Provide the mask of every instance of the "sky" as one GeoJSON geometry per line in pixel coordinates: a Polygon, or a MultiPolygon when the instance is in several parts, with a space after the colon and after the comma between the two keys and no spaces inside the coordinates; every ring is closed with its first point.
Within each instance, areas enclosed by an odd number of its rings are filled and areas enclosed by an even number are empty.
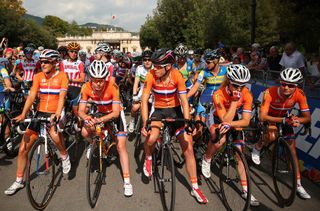
{"type": "Polygon", "coordinates": [[[153,16],[153,10],[156,8],[157,0],[40,0],[24,0],[23,7],[26,9],[28,14],[39,16],[43,18],[47,15],[53,15],[69,22],[74,20],[79,24],[84,24],[90,22],[102,24],[109,24],[121,27],[129,31],[137,32],[140,30],[140,26],[144,23],[148,14],[153,16]],[[114,20],[111,16],[115,16],[114,20]]]}

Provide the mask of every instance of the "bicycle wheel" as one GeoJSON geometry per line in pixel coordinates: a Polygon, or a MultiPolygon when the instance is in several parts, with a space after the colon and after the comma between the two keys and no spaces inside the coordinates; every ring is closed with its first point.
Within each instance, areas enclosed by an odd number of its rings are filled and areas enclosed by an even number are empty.
{"type": "Polygon", "coordinates": [[[246,210],[249,208],[251,195],[250,179],[249,174],[249,169],[246,161],[242,152],[235,146],[230,147],[225,150],[220,158],[220,171],[219,175],[220,181],[220,187],[223,200],[227,210],[246,210]],[[242,189],[240,175],[244,175],[247,180],[247,197],[245,198],[242,197],[243,191],[242,189]],[[242,168],[242,170],[239,169],[242,168]]]}
{"type": "Polygon", "coordinates": [[[296,177],[297,177],[296,172],[296,166],[294,161],[292,152],[290,148],[289,144],[282,139],[280,139],[276,144],[274,148],[272,160],[272,170],[273,180],[275,191],[280,203],[280,205],[285,206],[289,206],[293,203],[296,193],[297,182],[296,177]]]}
{"type": "Polygon", "coordinates": [[[54,192],[55,172],[54,153],[48,143],[48,153],[46,156],[45,149],[45,143],[43,138],[36,139],[36,141],[30,152],[29,156],[27,173],[26,178],[26,187],[28,198],[31,204],[35,209],[39,210],[43,210],[47,206],[50,201],[52,197],[54,192]]]}
{"type": "Polygon", "coordinates": [[[156,158],[158,162],[155,162],[156,166],[155,167],[155,175],[156,179],[159,189],[160,196],[164,211],[172,211],[174,210],[175,202],[175,193],[176,189],[175,178],[175,169],[174,162],[173,162],[171,149],[168,146],[164,145],[161,151],[156,158]]]}
{"type": "Polygon", "coordinates": [[[103,178],[103,170],[100,165],[100,161],[101,163],[103,161],[99,154],[99,146],[97,141],[93,141],[88,162],[87,170],[86,187],[88,201],[92,209],[93,208],[94,208],[98,199],[102,184],[103,178]]]}

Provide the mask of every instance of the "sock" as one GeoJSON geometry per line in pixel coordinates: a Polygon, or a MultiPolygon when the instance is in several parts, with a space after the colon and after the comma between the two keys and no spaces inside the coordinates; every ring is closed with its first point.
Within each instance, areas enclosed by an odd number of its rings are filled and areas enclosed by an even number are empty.
{"type": "Polygon", "coordinates": [[[124,173],[123,175],[125,185],[126,184],[130,184],[130,177],[129,173],[124,173]]]}
{"type": "Polygon", "coordinates": [[[198,188],[197,178],[192,178],[190,179],[191,183],[193,189],[198,189],[199,187],[198,188]]]}
{"type": "Polygon", "coordinates": [[[302,186],[301,183],[301,179],[299,179],[301,178],[297,179],[297,184],[298,188],[300,186],[302,186]]]}
{"type": "Polygon", "coordinates": [[[65,155],[62,154],[60,155],[62,160],[66,160],[68,156],[68,154],[63,154],[65,155]]]}
{"type": "Polygon", "coordinates": [[[210,163],[211,162],[211,158],[208,159],[206,155],[205,158],[206,162],[210,163]]]}
{"type": "Polygon", "coordinates": [[[23,177],[16,177],[16,182],[21,183],[23,182],[23,177]]]}

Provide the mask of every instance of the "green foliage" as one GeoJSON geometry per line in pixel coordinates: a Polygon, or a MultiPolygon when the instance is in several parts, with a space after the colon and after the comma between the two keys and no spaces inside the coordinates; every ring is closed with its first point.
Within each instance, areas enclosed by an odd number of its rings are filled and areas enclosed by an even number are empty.
{"type": "Polygon", "coordinates": [[[147,47],[151,48],[153,51],[159,44],[159,33],[155,24],[156,24],[154,20],[153,19],[149,19],[142,27],[141,25],[140,34],[140,44],[143,49],[147,47]]]}
{"type": "MultiPolygon", "coordinates": [[[[251,41],[251,13],[253,0],[183,0],[179,1],[173,0],[158,0],[158,4],[152,17],[149,17],[140,30],[141,43],[145,43],[146,40],[151,39],[154,44],[158,43],[157,47],[167,47],[174,48],[177,44],[182,42],[190,48],[202,47],[207,48],[214,48],[220,40],[229,46],[235,45],[242,46],[249,46],[251,41]],[[145,33],[147,31],[153,33],[145,33]]],[[[294,41],[299,45],[303,45],[308,51],[315,51],[319,49],[320,41],[320,26],[319,10],[320,8],[320,1],[306,0],[302,1],[296,0],[256,0],[256,37],[255,41],[263,45],[280,44],[289,41],[294,41]]]]}

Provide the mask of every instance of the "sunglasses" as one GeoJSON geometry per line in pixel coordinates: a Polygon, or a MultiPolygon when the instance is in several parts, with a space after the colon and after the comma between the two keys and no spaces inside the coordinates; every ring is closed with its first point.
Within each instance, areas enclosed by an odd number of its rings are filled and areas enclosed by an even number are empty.
{"type": "Polygon", "coordinates": [[[91,78],[91,81],[94,83],[103,83],[107,80],[104,79],[101,79],[91,78]]]}
{"type": "Polygon", "coordinates": [[[72,50],[68,51],[71,53],[78,53],[78,51],[72,50]]]}
{"type": "Polygon", "coordinates": [[[284,87],[288,86],[290,88],[294,88],[298,86],[296,84],[292,84],[283,82],[280,82],[281,86],[284,87]]]}
{"type": "Polygon", "coordinates": [[[233,83],[229,83],[236,89],[241,88],[241,89],[245,87],[245,84],[241,85],[233,83]]]}
{"type": "Polygon", "coordinates": [[[151,59],[146,58],[142,60],[145,62],[148,61],[151,61],[151,59]]]}
{"type": "Polygon", "coordinates": [[[206,65],[207,63],[208,65],[214,62],[212,61],[206,61],[206,65]]]}
{"type": "Polygon", "coordinates": [[[40,63],[43,64],[49,64],[52,63],[48,60],[40,60],[40,63]]]}
{"type": "Polygon", "coordinates": [[[160,69],[164,68],[168,65],[166,64],[162,65],[154,65],[154,68],[159,69],[160,69]]]}

